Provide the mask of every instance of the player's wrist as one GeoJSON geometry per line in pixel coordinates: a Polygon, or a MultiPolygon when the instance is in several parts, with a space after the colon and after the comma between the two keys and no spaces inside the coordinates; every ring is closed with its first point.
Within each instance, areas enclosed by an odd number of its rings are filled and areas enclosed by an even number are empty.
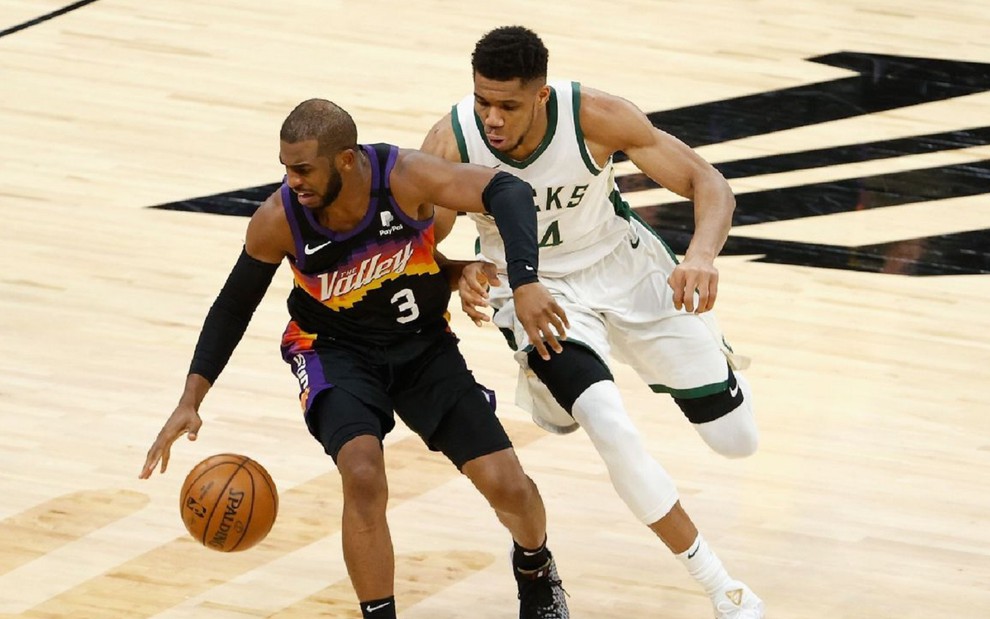
{"type": "Polygon", "coordinates": [[[530,284],[539,282],[535,267],[527,264],[519,265],[515,267],[510,263],[508,266],[508,276],[510,288],[515,291],[521,287],[530,284]]]}

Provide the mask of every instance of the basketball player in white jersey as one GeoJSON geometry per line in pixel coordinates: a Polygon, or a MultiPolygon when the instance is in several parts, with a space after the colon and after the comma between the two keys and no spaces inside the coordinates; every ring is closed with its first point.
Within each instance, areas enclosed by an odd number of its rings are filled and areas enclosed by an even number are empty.
{"type": "MultiPolygon", "coordinates": [[[[489,319],[483,308],[494,308],[493,320],[515,350],[521,368],[517,403],[529,410],[540,427],[563,434],[583,426],[607,466],[613,485],[632,512],[664,542],[710,597],[717,619],[758,619],[764,617],[764,603],[743,583],[731,577],[681,506],[673,479],[649,453],[625,409],[607,362],[611,358],[630,364],[656,393],[669,393],[708,445],[727,457],[747,457],[757,449],[757,432],[748,385],[737,371],[745,361],[729,349],[708,312],[716,301],[718,273],[713,263],[727,237],[736,200],[720,173],[675,137],[656,129],[639,109],[626,100],[570,82],[547,82],[548,51],[538,36],[524,27],[502,27],[489,32],[476,45],[472,59],[475,92],[455,105],[424,140],[423,150],[456,161],[472,162],[516,174],[533,186],[539,226],[541,279],[568,314],[570,326],[562,352],[540,359],[515,315],[510,289],[505,284],[505,250],[492,218],[471,213],[480,234],[479,261],[466,268],[459,283],[463,310],[478,324],[489,319]],[[622,199],[614,180],[613,153],[621,151],[655,182],[694,202],[696,228],[689,246],[680,262],[651,228],[641,222],[622,199]]],[[[456,213],[437,208],[437,239],[442,239],[453,225],[456,213]]]]}

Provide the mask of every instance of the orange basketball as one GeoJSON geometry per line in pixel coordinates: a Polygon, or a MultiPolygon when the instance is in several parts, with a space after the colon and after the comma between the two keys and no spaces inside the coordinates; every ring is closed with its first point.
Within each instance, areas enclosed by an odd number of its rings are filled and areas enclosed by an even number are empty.
{"type": "Polygon", "coordinates": [[[180,514],[186,528],[195,539],[208,548],[223,552],[241,551],[250,548],[265,538],[273,526],[278,510],[278,497],[275,485],[267,471],[257,462],[246,456],[234,454],[218,454],[205,459],[194,467],[187,476],[183,484],[180,497],[180,514]]]}

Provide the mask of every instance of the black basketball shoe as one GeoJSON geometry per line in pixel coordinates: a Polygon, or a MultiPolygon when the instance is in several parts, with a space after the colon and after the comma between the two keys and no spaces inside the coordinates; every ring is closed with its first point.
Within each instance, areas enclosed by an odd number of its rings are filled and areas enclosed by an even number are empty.
{"type": "Polygon", "coordinates": [[[518,588],[518,597],[520,601],[519,619],[569,619],[569,613],[565,597],[566,593],[561,584],[553,558],[550,556],[546,564],[542,567],[533,571],[514,568],[515,577],[518,588]]]}

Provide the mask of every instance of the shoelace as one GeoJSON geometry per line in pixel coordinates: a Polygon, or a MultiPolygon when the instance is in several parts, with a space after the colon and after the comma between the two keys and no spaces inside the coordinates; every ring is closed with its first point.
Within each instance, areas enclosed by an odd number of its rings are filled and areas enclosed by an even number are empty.
{"type": "Polygon", "coordinates": [[[714,605],[719,619],[745,619],[748,615],[746,614],[749,609],[745,608],[741,605],[737,605],[731,602],[725,601],[721,601],[714,605]]]}
{"type": "Polygon", "coordinates": [[[545,578],[540,578],[527,581],[522,584],[517,597],[522,600],[523,595],[535,588],[547,586],[553,596],[553,587],[559,588],[565,595],[569,597],[569,593],[563,588],[561,580],[547,577],[545,578]]]}

